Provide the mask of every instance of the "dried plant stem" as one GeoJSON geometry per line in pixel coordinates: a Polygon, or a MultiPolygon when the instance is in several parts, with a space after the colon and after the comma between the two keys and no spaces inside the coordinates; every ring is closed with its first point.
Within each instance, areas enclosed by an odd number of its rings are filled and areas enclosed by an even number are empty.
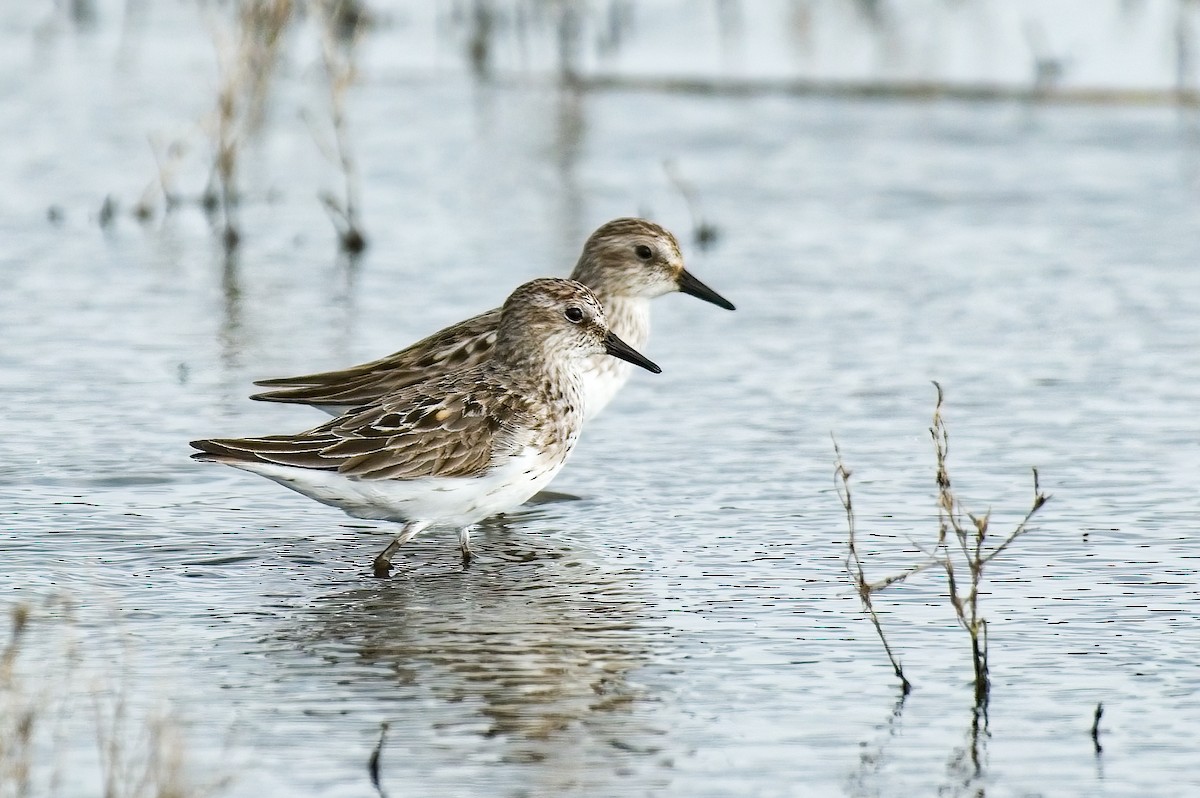
{"type": "Polygon", "coordinates": [[[971,642],[976,717],[986,726],[988,697],[990,688],[988,664],[988,631],[986,619],[981,615],[978,601],[985,567],[1029,530],[1031,520],[1050,497],[1041,491],[1037,469],[1033,469],[1034,497],[1032,504],[1021,520],[998,544],[988,545],[990,513],[978,517],[966,511],[953,491],[947,467],[949,436],[942,413],[943,391],[936,381],[937,399],[930,432],[935,446],[938,519],[937,543],[930,552],[917,545],[927,559],[897,574],[876,582],[867,581],[856,537],[857,532],[849,481],[851,473],[844,464],[839,447],[834,439],[836,489],[846,514],[848,529],[847,569],[906,695],[912,688],[885,636],[880,619],[873,606],[873,595],[924,570],[937,566],[946,574],[947,597],[961,626],[968,632],[971,642]],[[966,568],[965,578],[959,571],[966,568]]]}
{"type": "Polygon", "coordinates": [[[215,128],[212,135],[213,159],[208,181],[203,196],[202,205],[216,225],[219,218],[221,239],[226,252],[235,250],[241,240],[236,219],[237,190],[236,181],[240,140],[237,129],[238,118],[241,107],[238,101],[239,88],[244,75],[240,62],[240,49],[229,43],[229,38],[214,27],[213,34],[220,71],[220,80],[215,107],[215,128]]]}
{"type": "Polygon", "coordinates": [[[344,198],[340,201],[330,192],[321,193],[320,198],[337,230],[342,248],[347,252],[356,253],[363,251],[368,243],[360,225],[358,178],[357,167],[351,151],[346,112],[346,95],[357,76],[354,54],[361,23],[356,23],[348,29],[342,22],[346,15],[346,7],[356,5],[350,0],[326,0],[320,4],[323,27],[322,46],[323,63],[329,83],[331,106],[331,118],[334,137],[335,159],[343,179],[344,198]]]}
{"type": "Polygon", "coordinates": [[[989,527],[990,511],[982,516],[973,515],[965,510],[954,493],[946,464],[949,451],[949,436],[942,413],[944,395],[940,384],[935,381],[937,399],[930,432],[935,448],[939,532],[935,557],[947,576],[948,597],[959,623],[970,635],[974,676],[974,694],[977,707],[986,707],[990,688],[988,660],[988,635],[986,619],[981,616],[977,603],[985,566],[1028,530],[1030,521],[1050,497],[1040,491],[1037,468],[1033,469],[1034,500],[1023,518],[1001,543],[991,548],[985,546],[989,527]],[[950,541],[953,536],[968,573],[968,583],[960,585],[950,541]]]}
{"type": "Polygon", "coordinates": [[[234,127],[238,110],[234,84],[227,80],[218,95],[218,118],[216,144],[212,178],[216,185],[218,202],[217,207],[221,210],[222,224],[222,241],[227,252],[236,248],[241,240],[236,221],[237,190],[236,182],[239,147],[240,143],[234,132],[234,127]]]}
{"type": "Polygon", "coordinates": [[[236,32],[224,34],[215,21],[211,23],[220,71],[220,79],[215,110],[214,151],[212,167],[202,203],[205,209],[215,217],[219,213],[222,242],[227,253],[236,249],[241,241],[237,220],[238,192],[237,183],[240,149],[245,138],[261,124],[262,112],[285,33],[293,18],[295,9],[293,0],[243,0],[237,7],[236,32]]]}
{"type": "Polygon", "coordinates": [[[896,676],[900,680],[902,695],[907,696],[913,687],[905,675],[899,661],[888,642],[872,600],[873,593],[883,589],[888,585],[906,578],[909,574],[895,577],[876,585],[871,584],[866,578],[862,560],[857,549],[855,517],[849,481],[851,474],[844,464],[835,438],[833,444],[836,458],[835,473],[835,486],[846,514],[848,529],[848,551],[846,561],[846,568],[854,583],[861,602],[869,617],[879,637],[896,676]]]}
{"type": "Polygon", "coordinates": [[[696,190],[683,176],[676,162],[672,159],[666,159],[663,163],[663,170],[668,180],[684,200],[693,224],[693,237],[700,249],[706,249],[717,241],[719,232],[716,226],[706,221],[701,211],[696,190]]]}

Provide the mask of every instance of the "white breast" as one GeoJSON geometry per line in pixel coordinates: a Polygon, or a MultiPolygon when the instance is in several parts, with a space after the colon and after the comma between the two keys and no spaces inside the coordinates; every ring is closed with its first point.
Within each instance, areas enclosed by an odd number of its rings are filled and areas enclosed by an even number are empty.
{"type": "MultiPolygon", "coordinates": [[[[609,355],[600,355],[590,358],[581,376],[584,397],[585,419],[591,419],[600,413],[622,388],[636,367],[625,361],[609,355]]],[[[609,298],[604,301],[605,314],[610,328],[617,336],[638,351],[642,351],[649,337],[649,300],[642,298],[618,298],[609,298]]]]}

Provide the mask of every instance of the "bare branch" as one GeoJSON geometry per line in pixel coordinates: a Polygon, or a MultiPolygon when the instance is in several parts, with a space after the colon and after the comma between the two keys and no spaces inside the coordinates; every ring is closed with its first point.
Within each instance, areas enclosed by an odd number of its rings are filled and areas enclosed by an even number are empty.
{"type": "MultiPolygon", "coordinates": [[[[872,594],[876,589],[866,579],[862,561],[857,548],[855,519],[849,482],[851,472],[845,467],[836,439],[831,434],[835,455],[835,487],[846,514],[848,527],[848,551],[846,566],[853,580],[861,601],[879,637],[896,676],[901,682],[902,695],[907,695],[913,688],[903,672],[902,667],[886,638],[881,622],[873,606],[872,594]]],[[[905,579],[906,574],[894,580],[905,579]]]]}

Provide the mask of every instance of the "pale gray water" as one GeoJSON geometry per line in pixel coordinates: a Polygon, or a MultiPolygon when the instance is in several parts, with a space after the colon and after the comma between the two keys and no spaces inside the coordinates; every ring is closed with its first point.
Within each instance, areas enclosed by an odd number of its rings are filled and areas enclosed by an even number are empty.
{"type": "MultiPolygon", "coordinates": [[[[76,636],[135,702],[166,702],[179,720],[189,763],[230,795],[371,795],[366,762],[386,720],[381,772],[388,795],[1128,795],[1192,795],[1200,719],[1195,528],[1200,457],[1200,171],[1194,120],[1170,110],[713,97],[609,91],[569,98],[550,87],[475,84],[457,67],[432,73],[365,70],[350,105],[370,247],[355,265],[340,258],[315,192],[336,183],[295,109],[324,107],[303,64],[288,64],[264,136],[244,154],[243,249],[229,262],[193,206],[141,228],[125,214],[105,233],[93,218],[106,193],[132,204],[156,173],[145,136],[189,135],[201,163],[207,141],[188,126],[212,105],[208,38],[183,24],[193,12],[183,5],[172,14],[33,37],[19,19],[5,22],[9,69],[0,78],[0,313],[5,410],[0,425],[1,584],[7,604],[63,591],[76,602],[76,636]],[[368,578],[369,561],[385,541],[365,526],[253,476],[187,461],[190,437],[300,430],[320,414],[247,402],[251,380],[362,361],[493,304],[524,278],[568,272],[584,235],[608,217],[645,212],[688,237],[692,221],[661,167],[674,158],[721,237],[707,253],[687,242],[690,269],[739,305],[731,314],[679,295],[659,300],[649,353],[665,373],[638,375],[586,437],[554,489],[584,497],[511,515],[478,533],[479,562],[462,571],[450,536],[429,535],[408,545],[390,582],[368,578]],[[1001,523],[1017,519],[1031,500],[1030,465],[1053,496],[1034,527],[991,571],[983,607],[991,621],[993,698],[977,776],[970,760],[970,652],[932,572],[883,596],[890,632],[917,689],[898,712],[895,680],[844,576],[845,520],[833,489],[832,431],[852,469],[861,532],[878,576],[917,557],[908,540],[930,541],[936,530],[930,421],[934,378],[946,388],[952,475],[963,498],[1001,523]],[[1097,701],[1106,705],[1099,757],[1088,732],[1097,701]]],[[[98,795],[85,699],[56,747],[68,795],[98,795]]],[[[49,632],[29,654],[50,682],[60,664],[49,632]]]]}

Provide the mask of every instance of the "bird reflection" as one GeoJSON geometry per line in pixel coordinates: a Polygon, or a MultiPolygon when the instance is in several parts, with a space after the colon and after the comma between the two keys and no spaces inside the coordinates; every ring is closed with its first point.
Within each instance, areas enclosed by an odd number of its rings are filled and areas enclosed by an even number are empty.
{"type": "Polygon", "coordinates": [[[480,561],[464,569],[435,553],[414,550],[391,581],[361,580],[315,601],[309,613],[281,633],[297,639],[303,651],[331,664],[330,684],[351,685],[355,693],[365,690],[382,701],[420,699],[422,712],[405,711],[389,717],[389,739],[411,750],[434,733],[442,746],[457,738],[492,740],[492,745],[454,746],[474,757],[535,765],[533,781],[553,790],[615,777],[612,757],[653,758],[661,747],[664,730],[652,721],[651,704],[629,675],[650,660],[657,644],[665,641],[665,631],[654,623],[648,600],[641,597],[638,571],[603,562],[559,539],[547,539],[529,528],[546,510],[522,512],[520,525],[495,520],[480,527],[480,561]]]}
{"type": "Polygon", "coordinates": [[[222,373],[222,381],[226,389],[224,393],[226,410],[233,410],[240,400],[242,354],[245,344],[244,306],[239,259],[236,251],[225,251],[220,254],[222,309],[217,335],[222,373]]]}

